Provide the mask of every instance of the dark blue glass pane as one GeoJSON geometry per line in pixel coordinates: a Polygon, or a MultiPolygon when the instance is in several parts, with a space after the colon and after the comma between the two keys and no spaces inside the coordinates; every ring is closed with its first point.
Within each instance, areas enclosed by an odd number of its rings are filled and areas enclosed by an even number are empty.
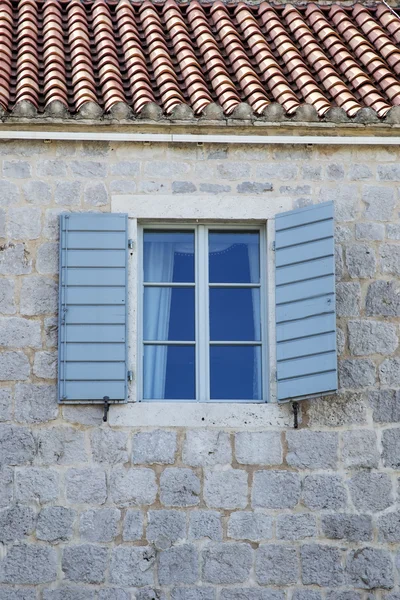
{"type": "Polygon", "coordinates": [[[194,287],[181,288],[177,287],[145,287],[144,292],[144,340],[147,341],[155,340],[160,341],[195,341],[195,292],[194,287]]]}
{"type": "Polygon", "coordinates": [[[259,288],[217,288],[210,288],[210,339],[213,341],[256,341],[260,340],[260,292],[259,288]]]}
{"type": "Polygon", "coordinates": [[[216,231],[209,233],[209,279],[210,283],[259,283],[260,279],[259,252],[260,237],[258,232],[220,232],[216,231]]]}
{"type": "Polygon", "coordinates": [[[260,346],[218,346],[210,346],[210,396],[211,400],[262,400],[261,370],[261,350],[260,346]]]}
{"type": "Polygon", "coordinates": [[[158,231],[144,230],[144,282],[194,282],[195,275],[194,272],[194,232],[188,231],[182,231],[160,230],[158,231]]]}
{"type": "Polygon", "coordinates": [[[149,400],[165,399],[174,400],[195,400],[195,346],[151,345],[144,345],[144,363],[143,367],[144,387],[144,391],[143,398],[149,400]]]}

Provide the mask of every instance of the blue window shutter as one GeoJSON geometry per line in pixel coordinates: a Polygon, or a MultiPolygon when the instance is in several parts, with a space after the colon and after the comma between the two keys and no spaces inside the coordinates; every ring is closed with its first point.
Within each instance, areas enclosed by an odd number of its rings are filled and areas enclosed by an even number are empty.
{"type": "Polygon", "coordinates": [[[335,307],[334,208],[332,201],[321,204],[276,215],[276,232],[275,248],[276,270],[276,346],[277,368],[277,395],[278,401],[298,400],[312,396],[331,393],[337,390],[336,318],[335,307]]]}
{"type": "Polygon", "coordinates": [[[111,402],[121,402],[127,399],[127,260],[128,253],[127,226],[127,215],[91,213],[81,214],[70,213],[60,215],[60,278],[59,311],[59,377],[58,391],[59,401],[63,403],[86,403],[103,402],[103,397],[108,396],[111,402]]]}

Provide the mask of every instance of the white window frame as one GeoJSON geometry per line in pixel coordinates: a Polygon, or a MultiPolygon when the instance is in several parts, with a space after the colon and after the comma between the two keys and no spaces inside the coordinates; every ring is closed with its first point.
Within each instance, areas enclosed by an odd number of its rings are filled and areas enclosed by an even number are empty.
{"type": "MultiPolygon", "coordinates": [[[[137,235],[137,255],[138,259],[137,282],[137,358],[136,397],[138,402],[149,403],[159,402],[164,403],[209,403],[262,404],[269,401],[269,383],[270,379],[269,358],[267,286],[268,285],[267,236],[266,223],[253,223],[235,222],[225,223],[197,221],[174,222],[170,221],[155,222],[138,222],[137,235]],[[144,384],[143,377],[143,319],[144,315],[143,304],[143,293],[144,289],[143,274],[143,234],[145,229],[158,230],[193,230],[195,234],[195,365],[195,379],[196,399],[192,400],[156,399],[143,399],[144,384]],[[208,232],[214,230],[241,231],[258,231],[260,235],[260,286],[261,343],[256,345],[261,346],[262,390],[262,396],[260,400],[248,399],[210,399],[210,374],[209,369],[210,365],[209,354],[210,345],[209,334],[209,308],[208,245],[208,232]]],[[[241,285],[232,284],[233,288],[241,285]]],[[[227,342],[228,346],[236,343],[227,342]]]]}

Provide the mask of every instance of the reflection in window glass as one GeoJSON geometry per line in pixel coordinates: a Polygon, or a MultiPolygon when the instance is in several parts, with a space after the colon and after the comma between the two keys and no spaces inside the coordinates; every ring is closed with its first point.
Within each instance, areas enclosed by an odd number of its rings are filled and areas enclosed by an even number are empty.
{"type": "Polygon", "coordinates": [[[144,282],[194,282],[194,232],[180,231],[156,231],[146,230],[144,233],[144,282]]]}
{"type": "Polygon", "coordinates": [[[171,345],[144,345],[144,362],[143,366],[144,384],[144,399],[148,399],[191,400],[195,400],[195,349],[194,345],[190,346],[181,345],[177,346],[171,345]]]}
{"type": "Polygon", "coordinates": [[[210,317],[210,341],[251,341],[260,340],[260,292],[259,288],[224,288],[212,287],[210,290],[210,299],[209,303],[210,317]]]}
{"type": "Polygon", "coordinates": [[[259,231],[249,232],[233,231],[229,232],[215,231],[210,231],[209,236],[209,283],[259,283],[260,279],[259,252],[259,231]]]}
{"type": "Polygon", "coordinates": [[[210,394],[211,400],[260,400],[262,397],[261,374],[261,346],[234,346],[216,345],[210,347],[210,394]]]}
{"type": "Polygon", "coordinates": [[[174,340],[177,341],[194,341],[195,337],[195,291],[194,287],[188,287],[184,288],[176,287],[145,287],[144,294],[144,322],[143,326],[144,332],[144,340],[149,341],[153,340],[164,341],[174,340]]]}

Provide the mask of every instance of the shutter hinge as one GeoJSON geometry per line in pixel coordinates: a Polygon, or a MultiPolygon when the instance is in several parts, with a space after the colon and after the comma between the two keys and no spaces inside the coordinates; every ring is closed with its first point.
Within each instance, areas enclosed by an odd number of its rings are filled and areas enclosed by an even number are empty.
{"type": "Polygon", "coordinates": [[[133,239],[129,239],[128,242],[128,247],[129,249],[133,249],[134,248],[134,244],[133,239]]]}
{"type": "Polygon", "coordinates": [[[275,251],[276,249],[276,244],[274,240],[272,243],[272,250],[275,251]]]}
{"type": "Polygon", "coordinates": [[[293,425],[294,429],[298,429],[298,418],[299,406],[298,402],[294,401],[292,404],[292,408],[294,417],[294,421],[293,425]]]}
{"type": "Polygon", "coordinates": [[[104,404],[103,421],[106,422],[107,422],[108,413],[110,405],[108,396],[104,396],[103,401],[104,399],[104,404]]]}
{"type": "Polygon", "coordinates": [[[127,380],[129,381],[133,381],[133,372],[132,370],[128,370],[127,373],[127,380]]]}

